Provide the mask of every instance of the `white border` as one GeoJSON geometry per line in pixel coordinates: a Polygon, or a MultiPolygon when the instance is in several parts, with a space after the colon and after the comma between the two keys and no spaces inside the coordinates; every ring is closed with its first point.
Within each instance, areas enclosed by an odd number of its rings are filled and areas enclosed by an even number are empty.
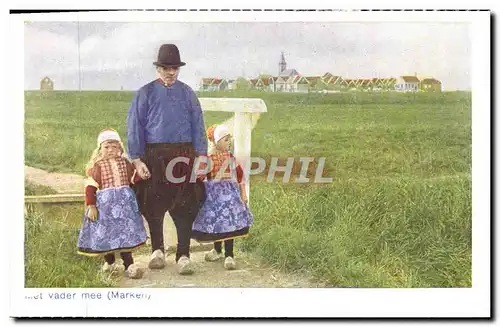
{"type": "MultiPolygon", "coordinates": [[[[306,12],[299,13],[281,12],[179,12],[143,12],[137,13],[126,12],[120,13],[61,14],[41,16],[37,15],[30,16],[29,20],[74,20],[77,16],[82,20],[105,21],[127,20],[134,21],[154,20],[173,21],[313,21],[459,21],[471,23],[472,52],[473,121],[473,287],[468,289],[236,289],[138,289],[133,291],[150,293],[152,299],[148,301],[96,301],[82,302],[59,301],[27,302],[23,296],[35,294],[41,290],[24,290],[23,232],[23,170],[9,171],[6,177],[10,193],[16,195],[9,202],[12,213],[3,219],[13,222],[9,230],[12,253],[10,277],[11,291],[10,316],[126,316],[132,314],[139,317],[168,316],[173,317],[229,317],[405,317],[487,317],[490,313],[489,289],[490,285],[489,258],[490,201],[489,194],[490,95],[489,62],[490,14],[486,12],[306,12]],[[192,304],[200,299],[198,307],[192,304]]],[[[16,167],[20,167],[24,161],[23,148],[23,54],[24,39],[22,21],[25,17],[19,15],[8,17],[10,35],[6,43],[12,50],[7,53],[9,59],[6,74],[9,78],[7,98],[10,117],[8,127],[10,139],[20,143],[10,143],[7,149],[16,167]]],[[[73,292],[98,291],[94,289],[78,289],[73,292]]],[[[98,8],[99,2],[91,2],[93,8],[98,8]]],[[[103,295],[110,290],[104,288],[103,295]]]]}
{"type": "Polygon", "coordinates": [[[20,19],[36,21],[74,21],[111,22],[145,22],[154,21],[177,22],[266,22],[340,22],[453,22],[471,22],[471,16],[475,14],[489,15],[487,12],[465,12],[437,11],[415,12],[379,11],[323,12],[275,11],[271,12],[241,11],[222,12],[204,11],[133,11],[110,12],[100,11],[98,12],[58,13],[50,14],[19,14],[20,19]]]}
{"type": "Polygon", "coordinates": [[[338,1],[333,4],[320,0],[309,0],[306,4],[302,1],[294,0],[279,1],[271,2],[267,0],[257,0],[236,2],[231,0],[213,0],[208,3],[203,1],[191,0],[186,0],[181,3],[175,4],[167,4],[161,0],[149,0],[143,1],[139,4],[135,1],[126,1],[106,3],[100,0],[73,1],[70,3],[64,0],[52,0],[41,3],[37,0],[20,0],[15,2],[11,7],[13,9],[31,9],[35,8],[42,9],[76,9],[83,10],[87,9],[91,10],[96,9],[127,9],[131,10],[144,9],[160,9],[164,8],[181,9],[223,9],[227,8],[238,9],[298,9],[310,9],[343,10],[348,11],[366,9],[405,9],[409,10],[416,9],[438,10],[443,9],[466,9],[473,10],[486,9],[491,8],[492,0],[477,0],[472,3],[463,1],[463,4],[458,1],[451,3],[445,0],[420,0],[418,4],[407,2],[384,0],[379,0],[375,6],[372,1],[362,0],[338,1]]]}

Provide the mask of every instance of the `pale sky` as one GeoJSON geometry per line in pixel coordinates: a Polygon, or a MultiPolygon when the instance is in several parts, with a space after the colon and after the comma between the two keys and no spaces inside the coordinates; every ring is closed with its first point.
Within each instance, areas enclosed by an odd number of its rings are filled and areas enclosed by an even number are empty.
{"type": "Polygon", "coordinates": [[[152,62],[156,60],[158,47],[164,43],[174,43],[180,48],[181,58],[187,65],[181,69],[179,79],[197,90],[201,77],[218,77],[230,79],[240,76],[254,78],[263,73],[277,75],[281,50],[284,54],[289,68],[294,68],[302,75],[321,75],[327,72],[349,78],[393,77],[416,73],[422,76],[431,76],[441,80],[445,90],[471,89],[471,50],[468,25],[463,23],[376,23],[368,22],[352,23],[332,22],[318,23],[175,23],[169,22],[147,23],[136,22],[130,23],[80,22],[79,30],[76,22],[33,22],[25,24],[25,89],[39,89],[40,80],[47,75],[54,81],[55,90],[76,90],[79,86],[78,79],[80,75],[83,90],[135,90],[157,77],[152,62]]]}

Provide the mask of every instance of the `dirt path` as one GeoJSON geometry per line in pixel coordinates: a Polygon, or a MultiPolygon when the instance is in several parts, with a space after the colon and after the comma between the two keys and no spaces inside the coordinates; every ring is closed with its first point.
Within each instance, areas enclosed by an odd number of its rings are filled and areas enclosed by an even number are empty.
{"type": "MultiPolygon", "coordinates": [[[[283,273],[264,265],[257,259],[246,253],[236,252],[237,269],[232,271],[224,270],[223,261],[209,262],[204,262],[204,253],[207,249],[207,245],[201,245],[193,241],[191,256],[194,266],[195,274],[188,276],[182,276],[177,273],[175,262],[175,255],[171,253],[166,257],[167,265],[163,270],[151,270],[147,269],[142,279],[136,280],[125,278],[118,278],[119,287],[251,287],[324,287],[324,285],[312,281],[306,276],[283,273]]],[[[59,193],[83,193],[83,176],[72,174],[50,173],[40,169],[25,166],[25,179],[32,183],[51,187],[59,193]]],[[[165,241],[171,252],[175,247],[176,241],[175,228],[167,213],[164,225],[165,241]]],[[[149,245],[136,254],[134,260],[145,268],[149,260],[149,245]]],[[[147,230],[147,222],[145,225],[147,230]]]]}
{"type": "MultiPolygon", "coordinates": [[[[165,268],[161,270],[151,270],[147,269],[145,274],[141,280],[133,280],[126,278],[120,278],[119,283],[120,287],[162,288],[175,287],[199,287],[208,288],[213,287],[217,288],[224,287],[258,288],[307,288],[326,287],[307,278],[308,277],[292,274],[285,274],[262,264],[256,259],[245,253],[235,252],[235,258],[237,262],[237,270],[227,271],[223,266],[223,259],[216,262],[208,262],[204,261],[204,252],[198,251],[191,253],[191,259],[194,264],[194,274],[186,276],[178,275],[175,262],[175,255],[171,254],[166,257],[167,264],[165,268]]],[[[150,256],[142,254],[133,260],[146,268],[150,256]]]]}
{"type": "Polygon", "coordinates": [[[50,187],[59,193],[69,193],[74,194],[83,193],[84,181],[84,177],[80,175],[74,174],[50,173],[40,169],[27,166],[25,166],[25,179],[34,184],[36,184],[50,187]]]}

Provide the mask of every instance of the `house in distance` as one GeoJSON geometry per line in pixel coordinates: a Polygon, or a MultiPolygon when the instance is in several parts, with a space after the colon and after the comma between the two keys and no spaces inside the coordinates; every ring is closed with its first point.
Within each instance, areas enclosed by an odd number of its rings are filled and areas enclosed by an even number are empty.
{"type": "Polygon", "coordinates": [[[47,76],[43,78],[40,83],[40,90],[45,91],[50,90],[50,91],[54,90],[54,84],[52,80],[48,77],[47,76]]]}

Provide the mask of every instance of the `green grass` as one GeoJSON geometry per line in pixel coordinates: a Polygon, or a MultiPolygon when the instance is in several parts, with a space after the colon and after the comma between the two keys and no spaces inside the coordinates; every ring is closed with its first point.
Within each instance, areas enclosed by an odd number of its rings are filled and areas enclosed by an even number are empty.
{"type": "Polygon", "coordinates": [[[313,189],[306,186],[275,187],[271,184],[260,184],[252,190],[252,209],[256,219],[252,234],[244,243],[244,249],[254,252],[280,268],[308,272],[319,278],[327,280],[329,284],[341,287],[433,287],[470,286],[471,274],[471,185],[469,176],[459,176],[455,178],[431,179],[414,179],[410,178],[344,181],[313,189]]]}
{"type": "Polygon", "coordinates": [[[25,195],[31,196],[34,195],[47,195],[56,194],[57,192],[51,188],[47,186],[34,184],[29,182],[25,179],[25,195]]]}
{"type": "MultiPolygon", "coordinates": [[[[99,132],[104,128],[110,127],[117,129],[123,139],[126,139],[126,121],[128,109],[134,93],[127,92],[84,92],[80,93],[64,92],[43,93],[39,92],[25,92],[25,164],[50,171],[69,172],[83,174],[85,165],[96,145],[96,139],[99,132]],[[46,150],[49,143],[51,151],[46,150]]],[[[211,124],[229,118],[231,114],[214,112],[207,116],[206,123],[211,124]]]]}
{"type": "MultiPolygon", "coordinates": [[[[255,218],[252,236],[239,242],[242,249],[259,254],[268,263],[290,270],[303,270],[335,286],[388,287],[471,287],[471,93],[455,92],[423,94],[368,93],[314,94],[234,93],[203,93],[202,97],[261,97],[266,103],[269,111],[262,115],[252,135],[252,155],[264,157],[326,157],[326,168],[323,176],[334,178],[332,184],[267,183],[264,176],[252,176],[251,203],[255,218]]],[[[26,164],[44,169],[81,173],[94,147],[96,134],[104,127],[115,127],[125,139],[127,110],[133,94],[129,92],[56,92],[50,93],[26,92],[26,164]],[[46,144],[51,144],[51,151],[46,151],[46,144]]],[[[207,126],[228,119],[228,113],[206,112],[205,119],[207,126]]]]}
{"type": "MultiPolygon", "coordinates": [[[[100,274],[99,269],[102,263],[101,258],[84,257],[76,253],[76,247],[79,230],[79,224],[82,210],[81,206],[61,207],[29,210],[25,218],[25,287],[30,288],[103,287],[113,287],[115,282],[111,279],[100,274]]],[[[49,188],[27,183],[25,189],[25,195],[42,195],[56,193],[49,188]]]]}

